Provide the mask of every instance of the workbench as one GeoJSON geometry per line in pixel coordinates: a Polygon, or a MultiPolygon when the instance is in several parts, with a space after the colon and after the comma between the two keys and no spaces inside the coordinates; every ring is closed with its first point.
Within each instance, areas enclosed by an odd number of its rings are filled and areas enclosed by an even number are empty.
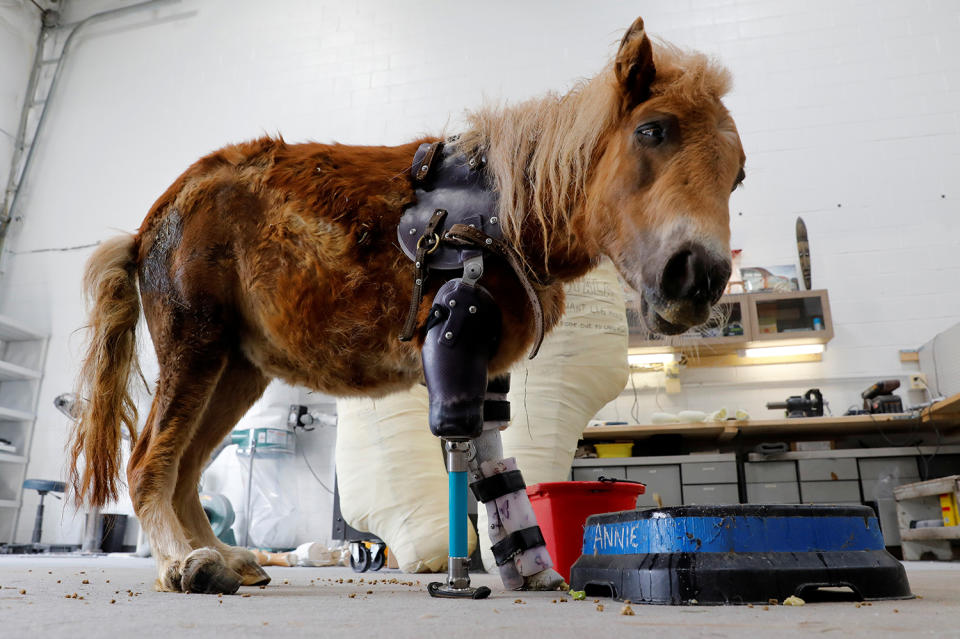
{"type": "Polygon", "coordinates": [[[960,445],[907,446],[788,452],[768,454],[755,453],[756,443],[774,441],[833,440],[851,436],[911,434],[934,434],[938,443],[943,436],[960,433],[960,394],[921,410],[908,413],[773,419],[675,424],[603,425],[587,427],[582,437],[585,441],[624,440],[642,441],[655,436],[677,436],[691,440],[691,448],[713,448],[713,452],[681,455],[575,459],[572,471],[573,480],[595,480],[601,476],[640,481],[648,486],[640,506],[653,505],[656,492],[663,505],[736,503],[804,503],[871,504],[877,509],[887,546],[900,545],[893,490],[898,485],[960,471],[960,445]]]}
{"type": "Polygon", "coordinates": [[[745,421],[735,420],[680,424],[599,425],[586,427],[582,436],[583,440],[642,440],[657,435],[679,435],[686,438],[724,442],[736,439],[753,441],[774,439],[795,441],[831,439],[855,435],[911,433],[938,431],[942,436],[960,430],[960,393],[919,411],[903,413],[749,420],[745,421]]]}

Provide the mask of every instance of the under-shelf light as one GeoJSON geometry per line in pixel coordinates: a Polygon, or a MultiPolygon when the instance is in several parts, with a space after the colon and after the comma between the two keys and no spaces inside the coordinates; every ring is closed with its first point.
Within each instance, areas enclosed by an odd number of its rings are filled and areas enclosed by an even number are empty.
{"type": "Polygon", "coordinates": [[[675,361],[675,355],[672,353],[656,353],[654,354],[632,354],[628,355],[628,364],[633,367],[647,367],[655,365],[665,365],[675,361]]]}
{"type": "Polygon", "coordinates": [[[820,354],[824,352],[825,348],[823,344],[810,344],[802,345],[770,347],[748,348],[744,350],[745,357],[750,358],[781,357],[787,357],[797,355],[801,355],[820,354]]]}

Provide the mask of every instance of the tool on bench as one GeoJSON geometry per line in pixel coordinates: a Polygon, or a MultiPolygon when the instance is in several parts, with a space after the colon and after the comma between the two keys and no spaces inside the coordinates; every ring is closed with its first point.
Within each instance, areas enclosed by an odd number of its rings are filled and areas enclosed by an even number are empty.
{"type": "Polygon", "coordinates": [[[791,396],[782,402],[767,402],[767,409],[784,409],[787,418],[810,417],[816,417],[823,416],[824,412],[824,403],[822,394],[819,389],[814,388],[809,390],[802,396],[791,396]]]}
{"type": "Polygon", "coordinates": [[[898,413],[903,412],[903,407],[901,398],[892,392],[901,386],[900,381],[895,379],[889,379],[877,382],[861,393],[863,401],[863,410],[867,413],[871,414],[888,413],[898,413]]]}

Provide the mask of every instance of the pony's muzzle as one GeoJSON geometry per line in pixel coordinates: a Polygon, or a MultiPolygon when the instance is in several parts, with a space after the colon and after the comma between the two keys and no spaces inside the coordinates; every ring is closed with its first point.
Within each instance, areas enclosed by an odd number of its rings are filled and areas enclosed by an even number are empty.
{"type": "Polygon", "coordinates": [[[675,250],[665,262],[654,287],[645,287],[642,306],[642,310],[649,327],[664,334],[678,334],[709,319],[711,308],[722,295],[731,274],[730,258],[717,257],[700,244],[688,243],[675,250]]]}

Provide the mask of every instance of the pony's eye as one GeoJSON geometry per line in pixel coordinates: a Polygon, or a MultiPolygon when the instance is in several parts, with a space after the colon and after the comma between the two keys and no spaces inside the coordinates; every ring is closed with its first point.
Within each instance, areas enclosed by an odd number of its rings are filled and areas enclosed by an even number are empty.
{"type": "Polygon", "coordinates": [[[637,139],[642,143],[648,145],[656,145],[663,141],[664,137],[664,132],[662,126],[658,123],[649,123],[638,126],[635,132],[637,139]]]}
{"type": "Polygon", "coordinates": [[[742,185],[745,180],[745,172],[743,168],[741,168],[736,179],[734,184],[731,190],[731,192],[735,191],[738,187],[742,185]]]}

